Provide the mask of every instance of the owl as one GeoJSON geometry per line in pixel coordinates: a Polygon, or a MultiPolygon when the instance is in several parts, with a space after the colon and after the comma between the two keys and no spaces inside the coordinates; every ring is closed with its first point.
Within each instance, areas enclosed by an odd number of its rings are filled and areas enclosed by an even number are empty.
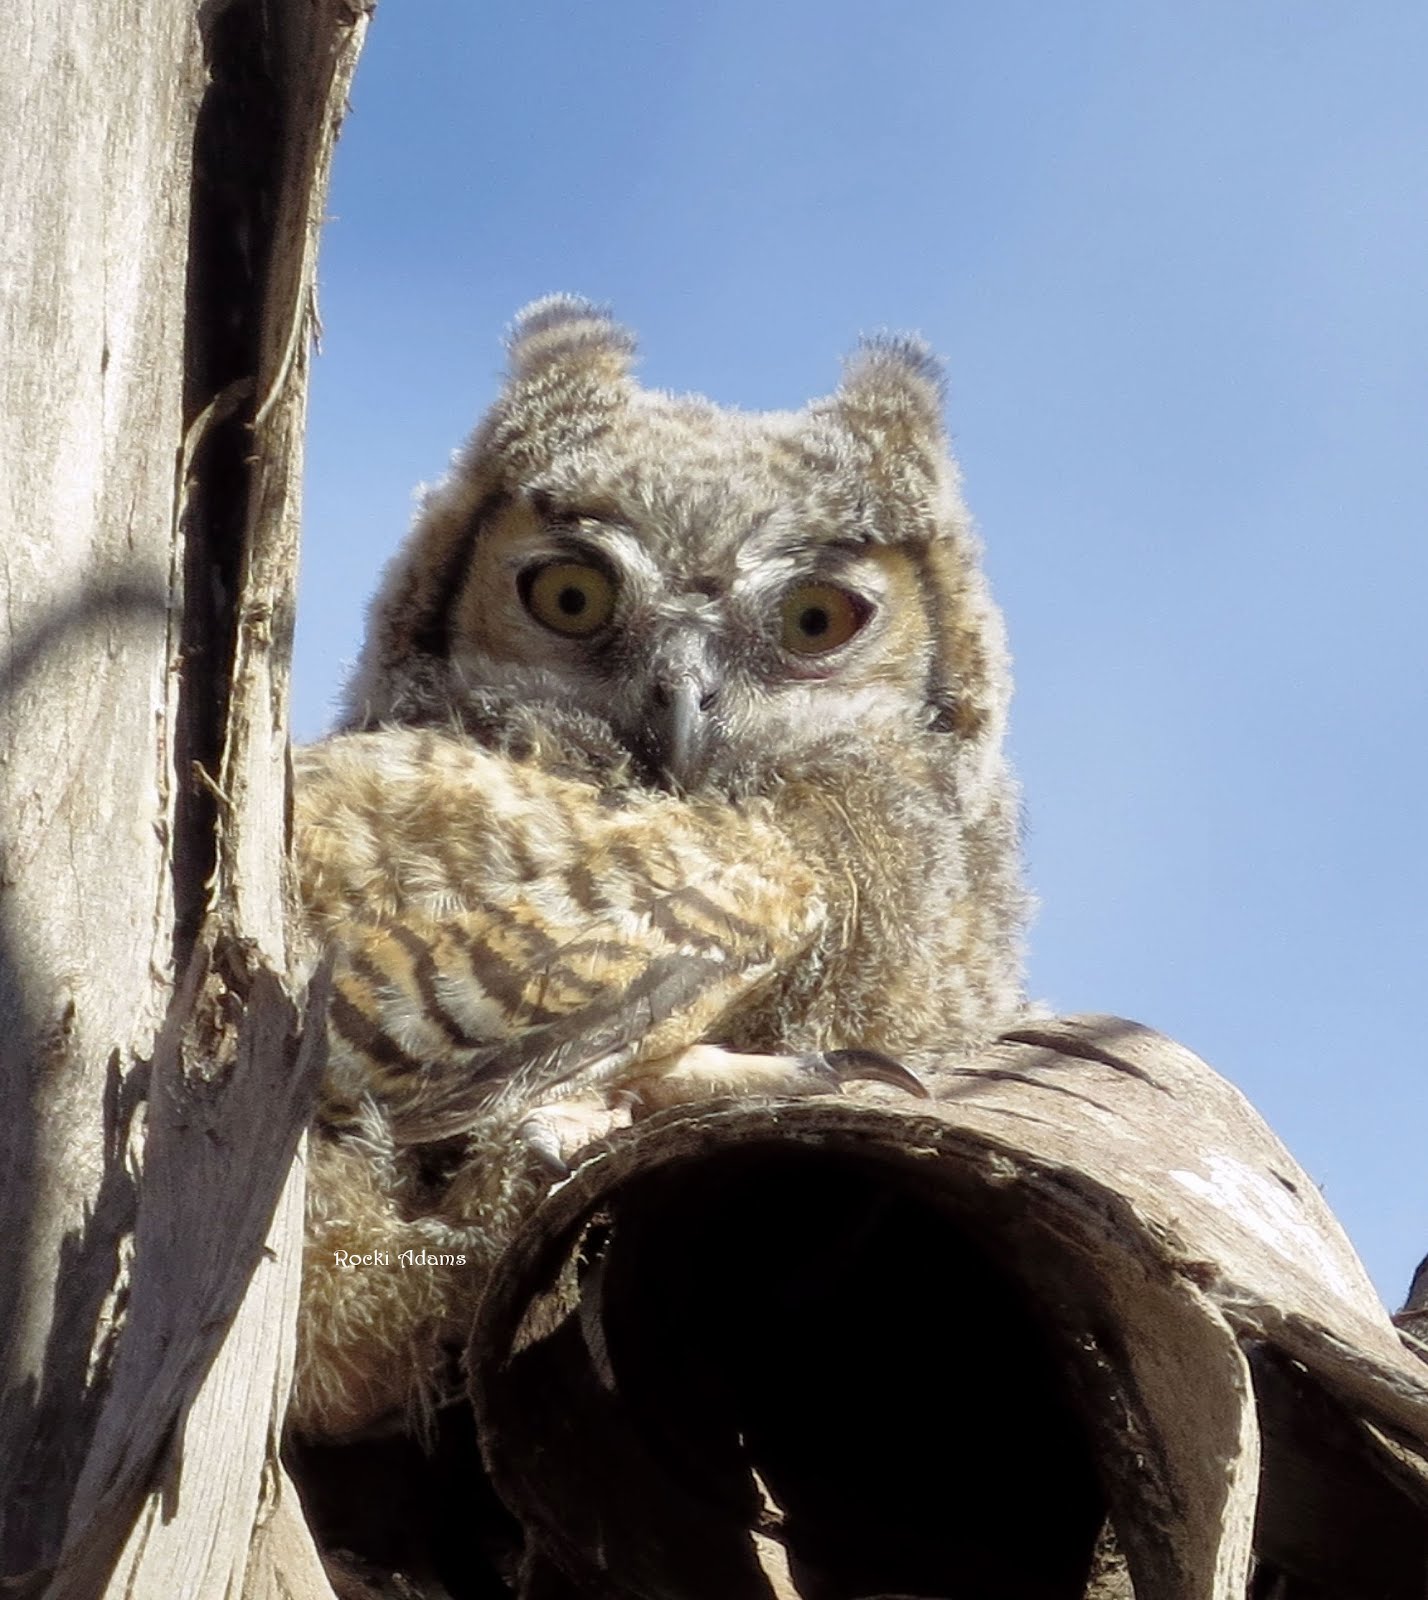
{"type": "Polygon", "coordinates": [[[633,339],[598,307],[562,296],[534,303],[514,323],[505,389],[423,508],[379,589],[339,732],[295,756],[294,851],[311,945],[332,952],[328,1067],[313,1141],[294,1428],[331,1438],[422,1415],[460,1385],[456,1362],[487,1274],[506,1239],[581,1147],[654,1110],[710,1097],[830,1092],[863,1078],[917,1092],[938,1063],[981,1044],[1022,1007],[1017,793],[1002,749],[1010,681],[1001,620],[987,592],[943,427],[941,370],[918,340],[874,337],[849,359],[837,392],[796,412],[750,414],[643,388],[632,378],[633,339]]]}

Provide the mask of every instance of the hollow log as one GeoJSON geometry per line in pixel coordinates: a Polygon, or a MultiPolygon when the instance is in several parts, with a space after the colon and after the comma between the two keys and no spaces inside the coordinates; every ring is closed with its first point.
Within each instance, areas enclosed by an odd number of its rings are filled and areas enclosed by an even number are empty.
{"type": "Polygon", "coordinates": [[[1428,1370],[1409,1354],[1321,1195],[1237,1090],[1175,1042],[1120,1018],[1077,1017],[1031,1023],[938,1075],[930,1104],[886,1093],[751,1105],[723,1102],[654,1118],[595,1152],[544,1204],[509,1250],[485,1300],[469,1352],[472,1392],[492,1479],[527,1533],[524,1595],[625,1597],[970,1596],[999,1600],[1079,1600],[1104,1577],[1107,1523],[1141,1600],[1410,1600],[1428,1577],[1428,1370]]]}

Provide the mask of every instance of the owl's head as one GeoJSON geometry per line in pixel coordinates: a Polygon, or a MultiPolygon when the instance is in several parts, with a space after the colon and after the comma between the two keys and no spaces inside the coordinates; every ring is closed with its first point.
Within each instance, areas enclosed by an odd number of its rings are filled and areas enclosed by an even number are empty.
{"type": "Polygon", "coordinates": [[[532,304],[514,323],[506,387],[441,484],[429,494],[373,605],[367,642],[349,693],[347,725],[454,720],[488,734],[515,724],[628,760],[644,781],[689,790],[757,791],[792,773],[845,765],[870,738],[920,741],[978,767],[997,761],[1009,684],[999,618],[986,593],[941,420],[942,375],[917,339],[882,337],[865,341],[848,361],[838,390],[797,412],[750,414],[642,388],[630,377],[634,340],[598,307],[558,296],[532,304]]]}

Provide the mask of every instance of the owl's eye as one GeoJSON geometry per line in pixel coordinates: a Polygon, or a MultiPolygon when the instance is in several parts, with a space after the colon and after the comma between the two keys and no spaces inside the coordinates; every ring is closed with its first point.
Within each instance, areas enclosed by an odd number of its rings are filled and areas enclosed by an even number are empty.
{"type": "Polygon", "coordinates": [[[525,605],[535,619],[552,630],[568,636],[583,637],[591,635],[608,623],[614,610],[615,586],[608,574],[595,566],[569,561],[555,561],[535,568],[520,577],[519,588],[525,605]]]}
{"type": "Polygon", "coordinates": [[[781,642],[785,650],[802,655],[820,655],[844,645],[862,628],[872,613],[872,607],[860,597],[829,583],[814,582],[800,585],[787,593],[781,605],[781,642]]]}

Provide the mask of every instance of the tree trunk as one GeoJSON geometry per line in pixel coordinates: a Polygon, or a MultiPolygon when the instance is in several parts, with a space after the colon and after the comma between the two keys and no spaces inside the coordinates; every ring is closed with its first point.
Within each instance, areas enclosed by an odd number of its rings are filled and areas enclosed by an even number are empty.
{"type": "Polygon", "coordinates": [[[0,13],[0,96],[11,132],[0,148],[0,191],[6,195],[0,431],[4,515],[0,623],[0,1254],[5,1292],[0,1440],[0,1569],[56,1596],[237,1594],[328,1592],[275,1457],[289,1374],[301,1227],[301,1167],[293,1162],[320,1062],[289,986],[291,907],[284,866],[288,670],[315,242],[332,145],[365,26],[366,5],[344,0],[295,7],[276,0],[24,0],[0,13]]]}

